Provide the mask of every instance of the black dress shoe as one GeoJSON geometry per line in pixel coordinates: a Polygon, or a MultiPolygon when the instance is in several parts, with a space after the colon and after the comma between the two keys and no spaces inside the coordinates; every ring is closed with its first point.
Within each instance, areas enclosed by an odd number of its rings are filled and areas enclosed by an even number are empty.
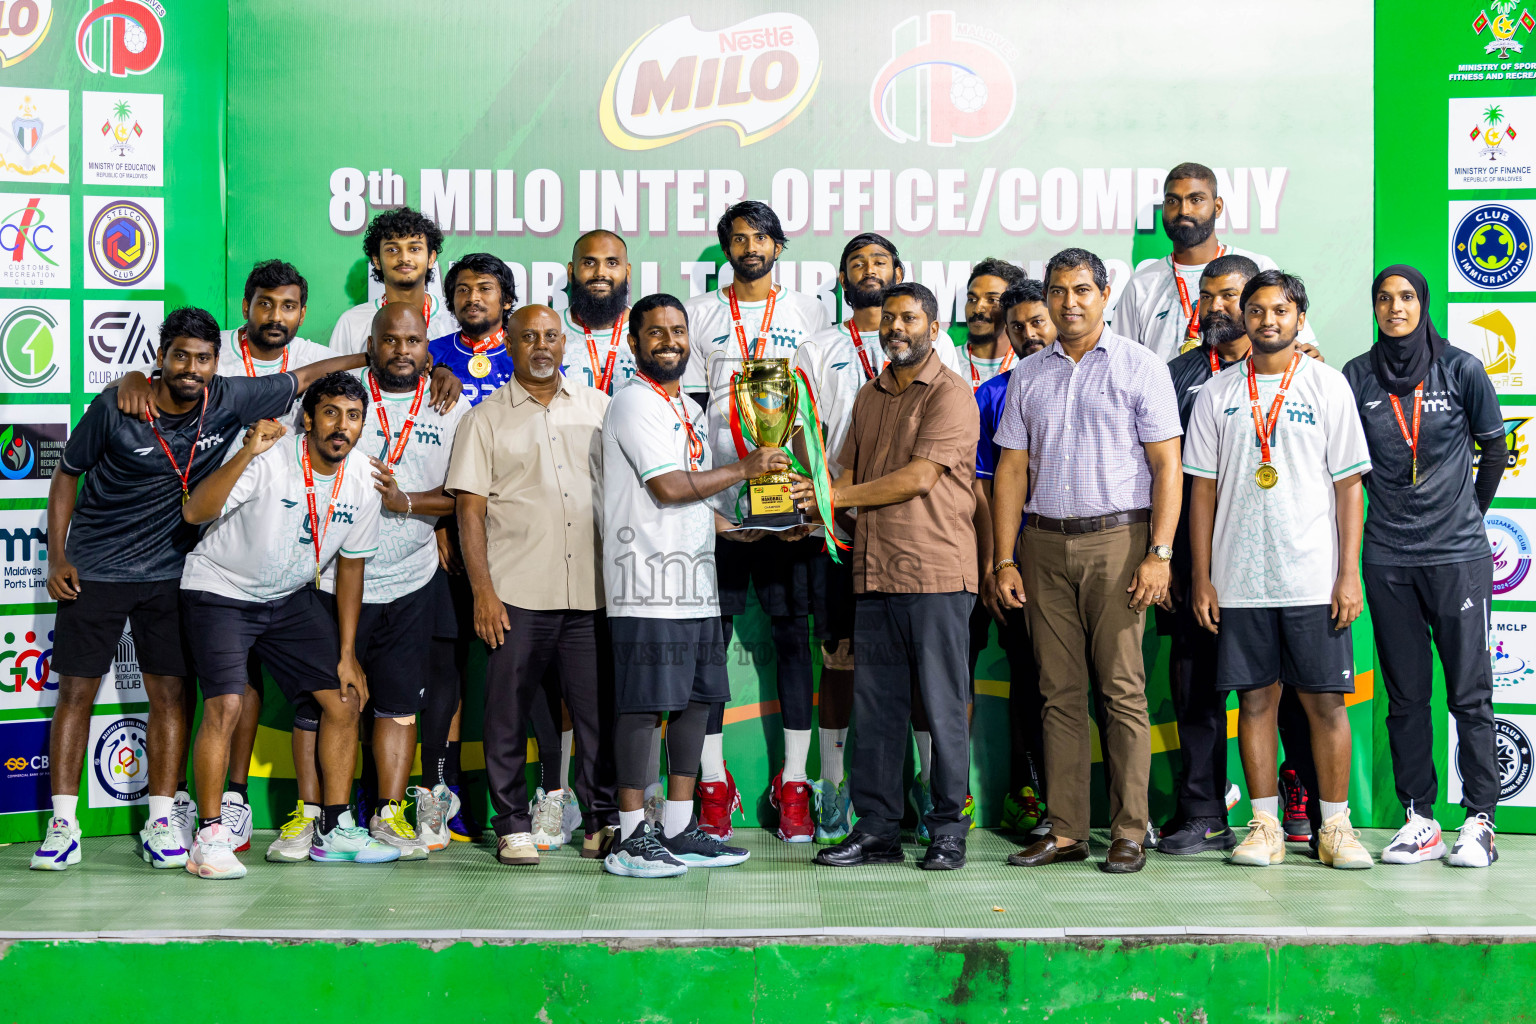
{"type": "Polygon", "coordinates": [[[1145,854],[1142,846],[1132,840],[1121,838],[1113,841],[1106,857],[1100,868],[1107,873],[1133,873],[1142,870],[1145,864],[1145,854]]]}
{"type": "Polygon", "coordinates": [[[965,840],[963,836],[944,835],[933,838],[921,863],[921,867],[926,870],[954,870],[964,867],[966,863],[965,840]]]}
{"type": "Polygon", "coordinates": [[[1052,863],[1078,861],[1086,860],[1088,856],[1088,842],[1063,839],[1052,834],[1047,834],[1044,838],[1009,856],[1008,861],[1010,865],[1027,867],[1048,865],[1052,863]]]}
{"type": "Polygon", "coordinates": [[[899,836],[888,838],[883,838],[855,829],[841,843],[819,852],[814,858],[815,863],[828,866],[852,866],[875,863],[898,863],[903,861],[904,857],[899,836]]]}

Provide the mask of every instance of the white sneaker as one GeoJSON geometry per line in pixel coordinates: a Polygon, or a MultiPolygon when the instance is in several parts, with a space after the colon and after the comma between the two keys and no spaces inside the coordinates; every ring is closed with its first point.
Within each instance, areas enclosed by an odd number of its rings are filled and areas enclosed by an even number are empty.
{"type": "Polygon", "coordinates": [[[221,824],[231,832],[235,839],[235,852],[243,852],[249,849],[253,824],[253,814],[245,800],[235,791],[226,791],[221,798],[221,824]]]}
{"type": "Polygon", "coordinates": [[[303,801],[299,800],[289,818],[280,828],[278,838],[270,844],[265,854],[266,861],[276,863],[296,863],[308,859],[313,842],[317,816],[307,815],[303,801]]]}
{"type": "Polygon", "coordinates": [[[1405,824],[1399,829],[1381,855],[1381,862],[1389,864],[1412,864],[1441,858],[1445,856],[1446,850],[1440,827],[1433,819],[1411,812],[1405,824]]]}
{"type": "Polygon", "coordinates": [[[1225,792],[1225,804],[1226,808],[1229,812],[1234,808],[1241,798],[1241,791],[1237,784],[1233,782],[1229,782],[1225,792]]]}
{"type": "Polygon", "coordinates": [[[547,793],[540,787],[536,792],[532,810],[532,840],[537,849],[543,852],[557,849],[569,842],[570,834],[564,830],[565,807],[568,796],[564,789],[547,793]]]}
{"type": "Polygon", "coordinates": [[[237,879],[245,876],[246,868],[236,856],[236,840],[234,834],[221,822],[202,828],[196,835],[193,846],[185,865],[187,871],[205,879],[237,879]]]}
{"type": "Polygon", "coordinates": [[[1158,844],[1159,837],[1156,829],[1149,823],[1147,827],[1144,843],[1144,847],[1148,849],[1155,849],[1158,844]]]}
{"type": "Polygon", "coordinates": [[[310,851],[310,860],[323,863],[346,863],[371,864],[392,862],[400,859],[401,853],[399,849],[373,837],[369,831],[353,824],[351,811],[343,812],[338,826],[325,834],[317,829],[310,851]]]}
{"type": "Polygon", "coordinates": [[[1499,858],[1494,843],[1494,825],[1485,815],[1480,814],[1468,818],[1460,828],[1459,835],[1449,857],[1449,863],[1454,866],[1463,867],[1486,868],[1499,858]]]}
{"type": "Polygon", "coordinates": [[[574,837],[583,827],[583,813],[573,790],[567,788],[562,821],[562,832],[567,844],[571,843],[574,837]]]}
{"type": "Polygon", "coordinates": [[[42,841],[32,857],[30,865],[31,870],[46,870],[61,871],[81,861],[81,831],[78,824],[63,818],[53,818],[42,841]]]}
{"type": "Polygon", "coordinates": [[[447,823],[458,810],[458,798],[444,785],[440,783],[433,788],[413,787],[408,794],[416,801],[416,833],[424,842],[428,851],[435,852],[446,849],[450,841],[447,823]]]}
{"type": "Polygon", "coordinates": [[[185,866],[188,856],[186,848],[182,847],[174,829],[170,825],[168,817],[147,822],[140,832],[140,852],[144,860],[157,869],[181,868],[185,866]]]}
{"type": "Polygon", "coordinates": [[[399,859],[403,861],[428,859],[428,848],[424,839],[418,835],[406,819],[404,805],[396,801],[389,801],[379,808],[379,812],[371,816],[369,834],[375,839],[399,850],[399,859]]]}
{"type": "Polygon", "coordinates": [[[192,847],[197,826],[196,806],[186,790],[178,790],[173,799],[173,806],[169,821],[171,827],[176,834],[177,840],[182,849],[189,851],[192,847]]]}

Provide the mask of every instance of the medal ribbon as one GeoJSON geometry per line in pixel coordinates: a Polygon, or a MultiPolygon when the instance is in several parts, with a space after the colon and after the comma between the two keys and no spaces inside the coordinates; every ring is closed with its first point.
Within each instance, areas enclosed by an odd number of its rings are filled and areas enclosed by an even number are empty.
{"type": "MultiPolygon", "coordinates": [[[[1174,277],[1180,302],[1181,311],[1187,322],[1185,338],[1186,342],[1198,340],[1200,331],[1199,322],[1185,282],[1179,273],[1171,253],[1168,258],[1169,265],[1174,277]]],[[[1227,250],[1226,245],[1219,245],[1217,254],[1215,258],[1220,258],[1226,254],[1227,250]]]]}
{"type": "Polygon", "coordinates": [[[852,317],[846,323],[857,354],[861,363],[867,379],[873,380],[876,374],[866,350],[865,343],[852,317]]]}
{"type": "Polygon", "coordinates": [[[387,468],[392,468],[401,458],[411,433],[425,393],[426,379],[423,375],[418,377],[415,393],[402,427],[399,437],[392,449],[390,447],[390,427],[384,401],[375,375],[370,371],[367,375],[369,387],[376,412],[385,440],[385,460],[387,468]]]}
{"type": "Polygon", "coordinates": [[[1216,349],[1213,345],[1208,353],[1211,372],[1213,376],[1220,372],[1220,364],[1216,349]]]}
{"type": "Polygon", "coordinates": [[[580,326],[584,333],[595,385],[599,391],[608,392],[615,364],[621,334],[627,319],[627,314],[622,313],[615,319],[608,345],[606,359],[600,372],[598,361],[598,352],[592,331],[573,316],[572,320],[580,326]]]}
{"type": "MultiPolygon", "coordinates": [[[[246,327],[241,327],[238,332],[237,339],[245,371],[248,377],[253,378],[257,377],[247,341],[247,331],[246,327]]],[[[280,372],[286,372],[288,364],[288,348],[285,346],[282,352],[280,372]]]]}
{"type": "MultiPolygon", "coordinates": [[[[968,346],[967,348],[967,357],[970,368],[973,394],[983,384],[968,346]]],[[[1015,353],[1010,345],[997,372],[998,375],[1009,370],[1015,358],[1015,353]]]]}
{"type": "Polygon", "coordinates": [[[740,310],[734,284],[726,288],[735,332],[743,359],[760,359],[766,348],[769,331],[776,303],[776,289],[771,289],[767,297],[757,339],[749,353],[745,329],[740,318],[740,310]]]}
{"type": "Polygon", "coordinates": [[[687,432],[688,437],[689,471],[696,471],[703,457],[703,444],[697,433],[691,420],[682,414],[675,403],[683,400],[680,396],[676,399],[670,397],[663,388],[644,374],[637,372],[637,378],[645,383],[664,400],[687,432]]]}
{"type": "Polygon", "coordinates": [[[181,504],[185,505],[189,497],[189,479],[196,451],[199,443],[208,401],[208,393],[206,387],[203,392],[202,408],[200,413],[197,432],[189,449],[188,462],[185,471],[180,470],[168,444],[159,432],[154,419],[150,419],[150,426],[161,448],[172,465],[173,471],[179,478],[183,495],[181,504]]]}
{"type": "Polygon", "coordinates": [[[1270,408],[1267,421],[1261,420],[1260,405],[1257,384],[1257,375],[1250,355],[1248,369],[1248,383],[1253,421],[1257,432],[1261,450],[1261,464],[1267,465],[1271,463],[1270,439],[1275,429],[1292,378],[1302,358],[1302,353],[1297,350],[1283,376],[1270,408]]]}
{"type": "Polygon", "coordinates": [[[345,468],[345,460],[337,465],[323,527],[318,519],[313,476],[307,438],[299,437],[301,461],[306,487],[307,513],[315,550],[315,580],[318,589],[321,573],[321,555],[324,533],[328,531],[337,497],[342,484],[345,468]]]}
{"type": "Polygon", "coordinates": [[[499,329],[493,337],[483,340],[475,340],[461,332],[461,340],[469,346],[475,355],[482,355],[489,350],[503,345],[505,338],[505,329],[499,329]]]}
{"type": "Polygon", "coordinates": [[[1420,430],[1420,420],[1423,386],[1422,381],[1415,389],[1414,393],[1412,433],[1410,434],[1398,396],[1389,393],[1389,399],[1401,433],[1405,441],[1410,446],[1412,453],[1412,484],[1417,485],[1417,452],[1420,430]]]}

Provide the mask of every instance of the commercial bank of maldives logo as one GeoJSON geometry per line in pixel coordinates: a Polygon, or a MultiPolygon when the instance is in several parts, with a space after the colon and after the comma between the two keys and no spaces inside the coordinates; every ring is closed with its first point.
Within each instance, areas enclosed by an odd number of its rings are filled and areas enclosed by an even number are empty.
{"type": "Polygon", "coordinates": [[[758,15],[726,28],[702,30],[686,15],[644,33],[624,52],[608,76],[600,99],[599,120],[605,138],[616,147],[633,151],[655,149],[715,126],[733,128],[741,146],[751,145],[779,131],[806,108],[821,78],[818,36],[805,19],[787,12],[758,15]]]}
{"type": "Polygon", "coordinates": [[[159,254],[160,238],[157,224],[145,207],[133,202],[124,200],[109,203],[98,212],[92,222],[88,233],[91,261],[98,274],[120,286],[134,286],[151,274],[159,254]]]}
{"type": "Polygon", "coordinates": [[[1010,121],[1016,102],[1016,84],[1009,65],[1019,58],[1016,48],[992,29],[957,22],[952,11],[930,11],[926,17],[926,31],[916,16],[899,23],[892,31],[892,57],[878,72],[870,90],[871,113],[878,128],[895,142],[924,141],[930,146],[951,147],[957,141],[976,142],[995,136],[1010,121]]]}
{"type": "Polygon", "coordinates": [[[1493,562],[1493,594],[1497,596],[1514,590],[1530,572],[1532,551],[1529,540],[1523,529],[1511,519],[1502,515],[1490,514],[1485,517],[1485,527],[1490,545],[1493,562]]]}
{"type": "Polygon", "coordinates": [[[125,803],[141,801],[148,792],[147,724],[142,718],[126,717],[111,722],[102,732],[93,752],[92,764],[97,782],[108,796],[125,803]]]}
{"type": "Polygon", "coordinates": [[[90,73],[106,73],[119,78],[147,73],[156,66],[164,48],[164,37],[160,19],[166,16],[165,8],[154,0],[109,0],[85,13],[76,30],[76,53],[81,62],[90,73]]]}
{"type": "Polygon", "coordinates": [[[1459,272],[1465,280],[1480,289],[1502,289],[1515,282],[1527,268],[1531,257],[1531,231],[1523,218],[1510,207],[1498,204],[1484,204],[1471,208],[1457,224],[1452,237],[1452,257],[1459,272]]]}

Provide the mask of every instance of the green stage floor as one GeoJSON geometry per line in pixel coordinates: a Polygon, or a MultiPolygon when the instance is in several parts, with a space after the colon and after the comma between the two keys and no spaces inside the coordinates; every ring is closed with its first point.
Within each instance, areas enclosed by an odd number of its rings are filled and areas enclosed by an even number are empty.
{"type": "MultiPolygon", "coordinates": [[[[57,937],[117,939],[187,937],[359,939],[778,939],[801,937],[813,940],[1085,939],[1097,936],[1154,936],[1174,939],[1273,938],[1286,941],[1444,937],[1536,939],[1536,836],[1501,837],[1501,860],[1489,870],[1456,870],[1441,862],[1349,873],[1325,868],[1293,844],[1286,864],[1267,869],[1231,867],[1216,853],[1181,859],[1154,853],[1138,876],[1105,876],[1093,861],[1034,869],[1010,868],[1004,860],[1017,844],[1001,833],[977,829],[969,842],[969,867],[954,873],[921,872],[914,856],[903,864],[835,869],[811,865],[816,846],[782,844],[766,831],[746,828],[736,836],[753,858],[738,868],[693,871],[678,879],[640,880],[611,877],[572,847],[546,856],[536,869],[497,865],[490,846],[455,843],[426,862],[378,866],[266,864],[260,855],[273,834],[257,832],[242,881],[208,882],[179,871],[151,871],[126,837],[85,839],[83,863],[62,873],[27,871],[30,844],[0,848],[0,939],[57,937]]],[[[1377,829],[1362,836],[1367,848],[1378,853],[1391,834],[1377,829]]]]}

